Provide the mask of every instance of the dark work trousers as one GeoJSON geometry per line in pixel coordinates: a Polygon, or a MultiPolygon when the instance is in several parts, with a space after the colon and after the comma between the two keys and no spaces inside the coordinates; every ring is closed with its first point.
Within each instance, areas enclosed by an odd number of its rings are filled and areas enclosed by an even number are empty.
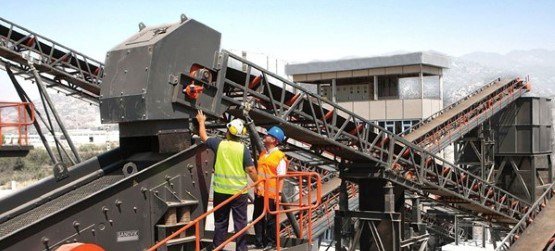
{"type": "MultiPolygon", "coordinates": [[[[267,213],[265,217],[262,220],[255,224],[255,229],[256,245],[261,246],[265,246],[269,245],[275,247],[276,243],[276,216],[273,214],[267,213]]],[[[259,215],[263,213],[264,207],[264,196],[255,195],[253,218],[254,221],[259,215]]],[[[273,199],[269,199],[269,207],[271,211],[275,211],[276,209],[275,201],[273,199]]]]}
{"type": "MultiPolygon", "coordinates": [[[[247,225],[247,214],[248,194],[242,194],[219,209],[214,212],[215,226],[213,243],[213,247],[215,248],[228,239],[227,237],[229,222],[230,210],[233,215],[235,233],[241,230],[247,225]]],[[[244,234],[235,239],[236,245],[236,251],[247,251],[247,242],[246,237],[244,234]]],[[[213,201],[214,208],[215,207],[232,196],[234,195],[224,194],[214,192],[213,201]]]]}

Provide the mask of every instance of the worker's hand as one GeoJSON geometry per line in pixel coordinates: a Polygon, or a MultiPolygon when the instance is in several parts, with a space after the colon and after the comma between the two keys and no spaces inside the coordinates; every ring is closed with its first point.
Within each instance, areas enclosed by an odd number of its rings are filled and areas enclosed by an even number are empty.
{"type": "Polygon", "coordinates": [[[206,120],[206,116],[204,114],[202,110],[198,110],[198,112],[196,116],[196,118],[199,124],[202,124],[200,123],[204,124],[206,120]]]}

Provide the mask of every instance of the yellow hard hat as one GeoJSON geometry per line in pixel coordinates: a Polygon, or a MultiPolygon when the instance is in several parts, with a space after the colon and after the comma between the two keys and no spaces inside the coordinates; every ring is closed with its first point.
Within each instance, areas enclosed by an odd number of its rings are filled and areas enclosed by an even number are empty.
{"type": "Polygon", "coordinates": [[[233,135],[238,137],[242,137],[247,136],[247,129],[243,120],[239,119],[234,119],[226,125],[229,132],[233,135]]]}

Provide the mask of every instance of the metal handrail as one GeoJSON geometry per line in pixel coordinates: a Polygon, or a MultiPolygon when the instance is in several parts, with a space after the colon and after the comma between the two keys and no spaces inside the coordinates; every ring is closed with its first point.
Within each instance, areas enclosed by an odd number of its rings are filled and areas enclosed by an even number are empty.
{"type": "MultiPolygon", "coordinates": [[[[149,251],[154,251],[158,249],[158,248],[167,244],[167,242],[176,237],[185,231],[195,225],[195,250],[200,251],[200,225],[201,221],[207,218],[211,214],[232,201],[236,198],[241,195],[245,192],[257,186],[261,183],[266,181],[263,179],[259,179],[259,180],[247,186],[240,191],[216,206],[210,210],[209,210],[173,233],[157,243],[153,246],[146,250],[149,251]]],[[[241,234],[247,230],[259,221],[265,216],[266,212],[264,211],[257,219],[253,221],[249,224],[243,229],[229,239],[235,239],[237,234],[241,234]]],[[[227,243],[221,243],[223,244],[213,250],[219,250],[223,248],[227,243]]]]}
{"type": "Polygon", "coordinates": [[[8,127],[12,127],[17,128],[18,134],[18,145],[28,145],[28,127],[34,123],[35,119],[34,107],[33,103],[29,102],[0,102],[0,145],[4,144],[2,136],[2,129],[8,127]],[[17,117],[15,121],[11,122],[3,122],[2,117],[1,110],[5,108],[15,108],[17,111],[17,117]],[[27,112],[30,111],[30,113],[27,112]]]}
{"type": "MultiPolygon", "coordinates": [[[[321,185],[317,185],[317,203],[309,206],[303,205],[301,200],[298,208],[284,210],[280,210],[280,204],[280,200],[276,200],[276,211],[270,211],[269,205],[268,186],[267,179],[276,179],[280,180],[286,178],[293,177],[297,177],[302,180],[303,177],[307,177],[309,181],[311,177],[316,177],[317,183],[320,184],[320,177],[318,173],[312,172],[292,172],[288,174],[272,177],[265,179],[261,179],[251,184],[205,213],[157,243],[148,249],[146,251],[154,251],[167,244],[167,242],[176,237],[193,226],[195,226],[195,250],[200,251],[200,223],[210,215],[242,194],[250,189],[258,186],[259,184],[264,183],[265,190],[264,209],[260,215],[250,223],[218,246],[214,250],[216,251],[221,250],[229,243],[237,238],[265,217],[267,213],[276,214],[276,222],[279,222],[279,213],[308,210],[309,212],[319,205],[321,198],[321,185]]],[[[276,231],[277,239],[276,249],[280,251],[279,236],[280,232],[276,231]]],[[[279,230],[280,223],[276,224],[277,230],[279,230]]],[[[300,182],[300,186],[302,187],[302,182],[300,182]]],[[[309,228],[309,236],[311,231],[309,228]]],[[[291,207],[292,205],[286,204],[291,207]]]]}
{"type": "MultiPolygon", "coordinates": [[[[290,172],[285,175],[281,175],[269,178],[270,179],[276,179],[278,186],[278,191],[281,191],[282,182],[281,181],[287,178],[298,178],[299,191],[303,191],[303,178],[306,178],[308,191],[307,193],[306,204],[303,203],[303,193],[299,192],[299,198],[297,203],[283,203],[280,198],[275,200],[275,208],[277,209],[272,211],[269,207],[269,196],[265,196],[265,206],[268,213],[271,214],[276,215],[276,236],[282,232],[280,230],[281,224],[279,224],[280,220],[280,214],[291,212],[296,212],[307,211],[308,215],[307,238],[310,245],[312,242],[312,223],[311,219],[313,210],[317,209],[321,202],[321,196],[322,192],[320,175],[315,172],[290,172]],[[312,178],[316,178],[316,202],[312,204],[312,196],[311,192],[313,187],[312,178]],[[285,206],[289,209],[282,209],[282,206],[285,206]]],[[[299,213],[300,232],[300,236],[303,237],[303,214],[299,213]]],[[[278,235],[276,241],[276,246],[277,250],[280,250],[280,239],[278,235]]],[[[265,185],[265,191],[268,191],[268,182],[265,185]]]]}
{"type": "Polygon", "coordinates": [[[538,215],[545,206],[547,206],[547,202],[552,198],[555,193],[555,183],[552,183],[548,188],[536,201],[529,209],[526,213],[501,242],[499,246],[494,251],[503,251],[508,250],[513,243],[518,240],[520,234],[522,234],[527,227],[532,223],[534,218],[538,215]]]}

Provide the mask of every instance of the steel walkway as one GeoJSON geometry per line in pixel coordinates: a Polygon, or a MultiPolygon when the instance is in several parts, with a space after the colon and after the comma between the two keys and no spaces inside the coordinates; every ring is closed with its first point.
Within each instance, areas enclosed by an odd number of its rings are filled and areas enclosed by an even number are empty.
{"type": "Polygon", "coordinates": [[[497,79],[493,81],[462,99],[441,110],[427,118],[401,134],[405,139],[418,145],[433,153],[437,153],[489,118],[520,97],[529,90],[530,86],[528,82],[517,78],[511,79],[497,79]]]}

